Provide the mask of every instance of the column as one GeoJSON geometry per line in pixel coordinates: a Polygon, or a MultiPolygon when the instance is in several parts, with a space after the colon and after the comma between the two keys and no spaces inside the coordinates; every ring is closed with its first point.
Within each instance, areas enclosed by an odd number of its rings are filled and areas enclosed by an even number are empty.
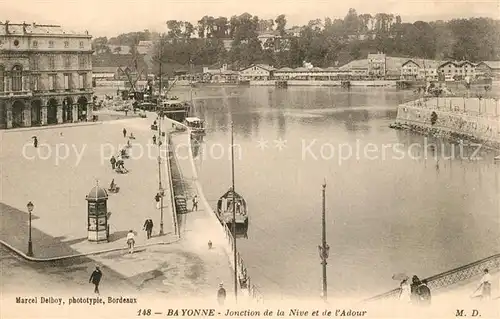
{"type": "Polygon", "coordinates": [[[92,104],[90,101],[87,105],[87,121],[92,121],[93,109],[92,104]]]}
{"type": "Polygon", "coordinates": [[[44,104],[41,109],[41,124],[42,126],[47,125],[47,108],[46,101],[43,101],[43,105],[44,104]]]}
{"type": "Polygon", "coordinates": [[[26,127],[31,127],[32,120],[31,117],[31,106],[30,101],[25,101],[25,104],[23,112],[24,112],[23,121],[23,126],[26,127]]]}
{"type": "Polygon", "coordinates": [[[6,104],[7,111],[6,126],[8,128],[12,128],[12,103],[11,101],[7,101],[6,104]]]}
{"type": "Polygon", "coordinates": [[[60,102],[58,100],[57,111],[57,123],[59,124],[63,123],[63,111],[62,104],[58,103],[60,102]]]}
{"type": "Polygon", "coordinates": [[[78,106],[77,104],[73,104],[72,107],[72,119],[73,123],[78,122],[78,106]]]}

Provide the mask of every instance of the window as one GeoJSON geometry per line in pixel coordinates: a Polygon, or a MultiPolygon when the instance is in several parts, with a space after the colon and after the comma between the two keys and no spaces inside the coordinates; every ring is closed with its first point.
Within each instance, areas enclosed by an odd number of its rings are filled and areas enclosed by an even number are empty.
{"type": "Polygon", "coordinates": [[[86,67],[86,57],[82,55],[80,55],[78,56],[79,64],[79,68],[81,69],[85,69],[86,67]]]}
{"type": "Polygon", "coordinates": [[[64,74],[64,88],[65,90],[69,90],[70,88],[70,80],[71,74],[64,74]]]}
{"type": "Polygon", "coordinates": [[[79,77],[79,85],[80,89],[82,89],[86,88],[87,84],[86,86],[87,78],[87,74],[80,74],[79,77]]]}
{"type": "Polygon", "coordinates": [[[5,74],[4,67],[2,66],[0,66],[0,92],[3,92],[4,90],[4,78],[5,74]]]}
{"type": "Polygon", "coordinates": [[[50,40],[49,43],[49,48],[54,48],[54,41],[50,40]]]}
{"type": "Polygon", "coordinates": [[[79,47],[83,49],[84,47],[84,42],[82,41],[79,42],[79,47]]]}
{"type": "Polygon", "coordinates": [[[23,87],[22,82],[22,67],[17,65],[12,69],[12,91],[22,91],[23,87]]]}
{"type": "Polygon", "coordinates": [[[50,70],[54,70],[55,68],[55,56],[53,55],[49,55],[49,68],[50,70]]]}
{"type": "Polygon", "coordinates": [[[39,59],[38,61],[39,57],[37,56],[33,56],[31,60],[31,69],[34,70],[38,70],[39,68],[39,59]]]}
{"type": "Polygon", "coordinates": [[[64,58],[64,66],[66,69],[70,68],[71,64],[71,56],[69,55],[65,55],[64,58]]]}
{"type": "Polygon", "coordinates": [[[49,90],[54,91],[56,88],[56,76],[55,74],[51,74],[50,76],[49,74],[49,90]]]}
{"type": "Polygon", "coordinates": [[[64,41],[64,46],[65,48],[69,48],[69,41],[64,41]]]}
{"type": "Polygon", "coordinates": [[[38,46],[38,41],[35,40],[35,42],[34,40],[32,44],[34,48],[37,48],[38,46]]]}
{"type": "Polygon", "coordinates": [[[40,76],[41,75],[36,74],[32,75],[32,89],[33,91],[37,91],[40,90],[40,76]]]}

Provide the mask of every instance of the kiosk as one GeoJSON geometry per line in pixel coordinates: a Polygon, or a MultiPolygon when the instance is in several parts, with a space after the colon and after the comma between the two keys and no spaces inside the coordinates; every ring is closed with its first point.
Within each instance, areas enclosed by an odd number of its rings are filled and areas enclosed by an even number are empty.
{"type": "Polygon", "coordinates": [[[109,241],[109,228],[108,221],[109,215],[107,209],[107,205],[108,195],[106,190],[96,185],[89,193],[86,197],[88,204],[88,240],[92,242],[96,242],[109,241]]]}

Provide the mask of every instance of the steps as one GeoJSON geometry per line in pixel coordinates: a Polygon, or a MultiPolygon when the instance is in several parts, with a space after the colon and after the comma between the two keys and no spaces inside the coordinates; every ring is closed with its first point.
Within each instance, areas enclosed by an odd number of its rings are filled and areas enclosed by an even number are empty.
{"type": "Polygon", "coordinates": [[[183,196],[178,196],[175,196],[175,200],[176,210],[177,214],[184,214],[188,213],[187,206],[187,202],[185,197],[183,196]]]}

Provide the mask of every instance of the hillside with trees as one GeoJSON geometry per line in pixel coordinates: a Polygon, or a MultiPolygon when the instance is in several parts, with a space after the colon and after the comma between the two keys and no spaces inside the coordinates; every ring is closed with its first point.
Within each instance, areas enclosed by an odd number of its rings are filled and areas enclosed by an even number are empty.
{"type": "MultiPolygon", "coordinates": [[[[366,57],[367,53],[383,52],[390,56],[411,57],[445,60],[445,59],[479,61],[500,60],[500,21],[487,18],[456,19],[449,21],[443,21],[404,23],[400,16],[386,13],[368,14],[358,14],[355,9],[351,9],[343,19],[333,19],[328,18],[312,20],[305,26],[289,26],[285,15],[279,15],[274,19],[261,19],[248,13],[230,17],[217,17],[203,16],[196,25],[186,21],[170,20],[166,22],[169,32],[162,34],[148,31],[132,32],[108,39],[100,36],[93,41],[94,48],[98,54],[112,54],[106,45],[128,45],[133,53],[139,41],[146,40],[155,41],[162,40],[162,60],[173,64],[198,66],[219,63],[227,63],[236,67],[241,67],[256,63],[264,63],[279,67],[298,67],[306,60],[316,66],[323,67],[341,65],[353,60],[366,57]],[[262,44],[258,36],[264,33],[275,35],[262,44]],[[230,42],[231,48],[226,50],[224,44],[230,42]],[[290,29],[299,30],[295,34],[289,33],[290,29]]],[[[156,56],[160,48],[155,47],[156,56]]]]}

